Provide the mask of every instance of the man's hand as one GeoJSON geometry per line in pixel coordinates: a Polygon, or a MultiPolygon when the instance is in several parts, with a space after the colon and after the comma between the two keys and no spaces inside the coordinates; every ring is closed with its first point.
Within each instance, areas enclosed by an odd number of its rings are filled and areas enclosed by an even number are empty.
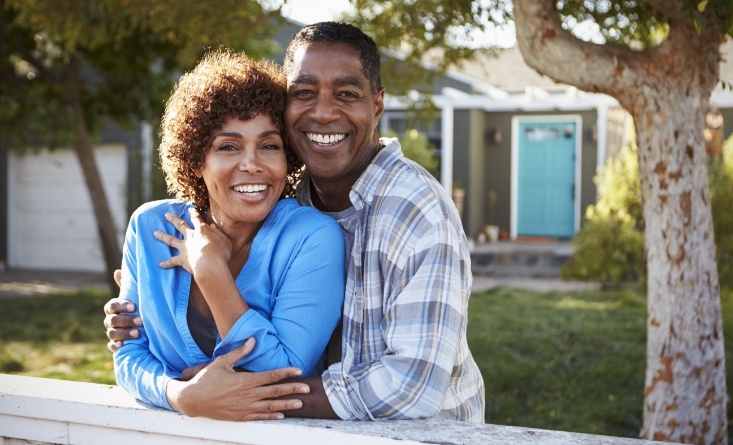
{"type": "MultiPolygon", "coordinates": [[[[113,298],[106,303],[104,309],[106,315],[104,323],[109,341],[107,345],[108,349],[113,352],[119,349],[122,345],[124,340],[134,339],[140,336],[137,327],[142,326],[141,316],[125,314],[135,311],[135,305],[127,300],[117,298],[113,298]]],[[[113,276],[119,287],[121,280],[121,270],[116,270],[113,276]]]]}
{"type": "Polygon", "coordinates": [[[250,339],[247,343],[227,354],[220,356],[200,371],[189,381],[172,380],[168,385],[167,392],[168,401],[175,410],[193,417],[200,416],[223,420],[245,421],[252,420],[272,420],[284,418],[283,411],[301,408],[303,403],[297,399],[289,399],[281,397],[296,394],[307,394],[310,390],[309,386],[301,382],[277,383],[284,379],[301,375],[301,371],[296,368],[284,368],[271,371],[255,373],[247,372],[235,372],[234,365],[254,348],[254,339],[250,339]]]}

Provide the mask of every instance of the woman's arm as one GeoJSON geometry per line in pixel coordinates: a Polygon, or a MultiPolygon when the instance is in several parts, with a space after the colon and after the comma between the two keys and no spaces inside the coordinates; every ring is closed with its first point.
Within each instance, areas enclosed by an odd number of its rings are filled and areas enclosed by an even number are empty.
{"type": "MultiPolygon", "coordinates": [[[[208,244],[189,242],[189,238],[202,236],[197,223],[190,229],[173,214],[167,220],[184,232],[184,240],[179,240],[164,234],[155,237],[179,249],[180,255],[162,263],[163,267],[181,266],[193,270],[192,261],[206,263],[195,277],[202,292],[206,297],[218,326],[217,312],[225,312],[227,325],[219,329],[222,339],[214,353],[215,357],[231,351],[253,336],[258,344],[254,352],[236,364],[250,371],[260,371],[291,366],[302,368],[306,376],[315,368],[341,315],[345,275],[343,261],[343,237],[340,227],[331,219],[323,218],[307,219],[308,231],[294,243],[278,242],[278,249],[292,249],[287,267],[283,269],[284,276],[269,277],[273,284],[279,286],[270,318],[256,311],[246,311],[233,300],[243,301],[248,297],[240,294],[226,265],[221,262],[222,255],[218,254],[218,260],[199,261],[200,253],[192,251],[208,244]],[[215,299],[220,302],[216,307],[211,303],[215,299]]],[[[262,269],[272,272],[278,267],[268,265],[262,269]]],[[[217,236],[212,231],[205,236],[217,236]]],[[[251,257],[250,261],[262,260],[251,257]]]]}
{"type": "MultiPolygon", "coordinates": [[[[172,408],[169,404],[166,397],[166,388],[170,379],[179,378],[180,374],[166,366],[151,353],[149,339],[144,328],[140,328],[138,338],[129,340],[114,353],[115,375],[118,384],[135,397],[149,404],[171,410],[172,408]]],[[[120,289],[120,297],[134,303],[136,308],[134,315],[139,317],[139,300],[140,296],[138,258],[138,253],[145,250],[138,247],[140,240],[138,236],[138,212],[132,216],[127,230],[123,253],[123,269],[120,289]]]]}
{"type": "Polygon", "coordinates": [[[189,212],[193,227],[189,227],[187,223],[172,213],[166,213],[165,218],[183,234],[183,240],[158,230],[153,234],[157,239],[177,249],[180,254],[160,263],[161,267],[166,268],[181,266],[192,275],[196,284],[201,291],[211,311],[221,338],[225,338],[234,324],[248,311],[249,307],[237,288],[228,263],[231,256],[232,244],[228,237],[214,224],[207,224],[196,209],[191,208],[189,212]]]}

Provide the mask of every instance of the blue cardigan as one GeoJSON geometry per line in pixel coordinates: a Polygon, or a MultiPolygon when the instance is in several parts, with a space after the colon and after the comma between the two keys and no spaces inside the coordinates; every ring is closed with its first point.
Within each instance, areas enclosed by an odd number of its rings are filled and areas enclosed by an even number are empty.
{"type": "MultiPolygon", "coordinates": [[[[300,206],[294,199],[285,199],[278,202],[266,219],[253,241],[248,260],[234,282],[250,307],[238,320],[224,339],[218,338],[213,357],[227,353],[241,345],[250,337],[257,339],[254,350],[236,365],[249,371],[261,371],[290,366],[302,368],[304,377],[318,372],[326,345],[341,316],[345,284],[343,235],[339,225],[331,218],[312,208],[300,206]]],[[[165,220],[164,214],[169,211],[190,223],[188,212],[191,205],[173,200],[163,200],[144,204],[132,216],[127,230],[123,255],[123,280],[119,297],[135,302],[144,326],[138,339],[126,341],[114,355],[115,373],[118,384],[135,397],[151,405],[171,409],[166,397],[166,387],[169,381],[180,377],[185,368],[213,360],[200,350],[190,333],[186,317],[192,277],[182,266],[164,270],[158,264],[179,252],[156,239],[152,235],[156,229],[182,238],[175,228],[165,220]]]]}

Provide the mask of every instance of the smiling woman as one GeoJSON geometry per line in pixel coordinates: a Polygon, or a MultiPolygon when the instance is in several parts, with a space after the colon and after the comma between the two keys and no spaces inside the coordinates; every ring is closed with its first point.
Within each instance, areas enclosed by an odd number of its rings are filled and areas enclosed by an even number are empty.
{"type": "MultiPolygon", "coordinates": [[[[118,383],[136,397],[153,405],[186,413],[184,407],[177,405],[178,394],[186,388],[183,372],[243,346],[245,352],[233,366],[252,372],[288,367],[288,375],[315,375],[325,368],[325,347],[340,317],[344,293],[343,238],[337,222],[311,208],[301,207],[292,197],[303,164],[284,139],[285,78],[275,64],[250,59],[245,55],[222,50],[207,54],[194,70],[181,78],[167,104],[162,123],[161,160],[169,190],[178,198],[145,204],[133,214],[126,234],[120,297],[133,302],[144,324],[137,339],[128,341],[115,352],[115,372],[118,383]]],[[[272,417],[280,417],[278,403],[274,402],[272,417]]]]}

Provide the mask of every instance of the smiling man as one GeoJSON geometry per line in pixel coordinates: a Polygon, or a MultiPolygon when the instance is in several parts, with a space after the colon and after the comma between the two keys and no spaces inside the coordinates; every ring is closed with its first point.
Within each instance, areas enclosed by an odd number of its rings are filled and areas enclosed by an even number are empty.
{"type": "MultiPolygon", "coordinates": [[[[403,156],[397,139],[380,139],[376,128],[384,109],[384,92],[380,77],[380,56],[374,41],[353,25],[327,22],[306,26],[295,35],[288,46],[284,66],[289,84],[285,120],[288,139],[308,169],[299,186],[298,201],[327,213],[340,223],[346,240],[347,280],[343,313],[341,361],[330,365],[321,377],[298,380],[308,384],[310,393],[285,396],[302,402],[287,406],[302,408],[283,412],[287,415],[354,420],[436,418],[476,422],[484,422],[484,383],[466,342],[467,308],[472,279],[467,241],[456,209],[447,193],[429,173],[403,156]]],[[[232,372],[230,365],[239,358],[231,353],[216,360],[189,382],[180,394],[182,405],[192,408],[186,414],[233,419],[232,410],[241,410],[239,418],[252,413],[254,403],[278,394],[252,382],[252,375],[232,372]],[[185,401],[196,400],[196,406],[185,401]]],[[[128,338],[128,330],[111,329],[107,333],[113,341],[128,338]]],[[[107,318],[107,325],[127,327],[129,320],[119,316],[107,318]]],[[[274,418],[265,409],[261,418],[274,418]]]]}

